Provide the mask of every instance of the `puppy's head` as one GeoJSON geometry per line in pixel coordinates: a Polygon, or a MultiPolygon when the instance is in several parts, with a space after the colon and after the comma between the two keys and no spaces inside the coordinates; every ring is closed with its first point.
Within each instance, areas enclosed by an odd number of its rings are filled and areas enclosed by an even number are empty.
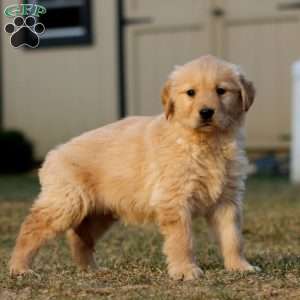
{"type": "Polygon", "coordinates": [[[255,91],[252,83],[246,79],[237,66],[221,60],[209,55],[207,55],[186,64],[182,66],[176,67],[165,84],[162,93],[162,101],[167,120],[174,120],[180,123],[186,127],[203,131],[211,131],[215,129],[226,130],[240,125],[244,115],[248,111],[254,100],[255,95],[255,91]]]}

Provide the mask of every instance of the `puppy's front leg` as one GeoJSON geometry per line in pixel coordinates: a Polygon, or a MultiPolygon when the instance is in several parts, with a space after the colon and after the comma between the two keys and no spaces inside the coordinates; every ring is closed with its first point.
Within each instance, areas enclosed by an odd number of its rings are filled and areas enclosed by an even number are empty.
{"type": "Polygon", "coordinates": [[[201,269],[196,264],[194,260],[192,240],[191,223],[191,218],[188,212],[171,209],[173,210],[160,211],[159,224],[161,232],[165,238],[165,241],[163,251],[167,257],[168,267],[168,271],[171,278],[177,280],[191,280],[199,278],[203,273],[201,269]]]}
{"type": "Polygon", "coordinates": [[[229,202],[224,201],[215,208],[213,212],[209,215],[208,220],[214,231],[220,245],[222,254],[224,258],[224,262],[226,270],[247,271],[252,271],[259,270],[259,268],[255,267],[248,263],[243,254],[243,249],[241,233],[241,210],[239,205],[235,203],[229,202]]]}

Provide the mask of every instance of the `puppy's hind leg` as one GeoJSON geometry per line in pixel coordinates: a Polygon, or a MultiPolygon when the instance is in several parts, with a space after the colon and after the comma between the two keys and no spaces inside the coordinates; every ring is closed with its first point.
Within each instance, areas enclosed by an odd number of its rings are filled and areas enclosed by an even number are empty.
{"type": "Polygon", "coordinates": [[[22,274],[28,272],[30,269],[31,264],[37,252],[42,245],[49,240],[64,232],[70,228],[81,222],[85,215],[88,208],[81,196],[75,189],[71,189],[64,194],[60,193],[42,193],[34,204],[30,213],[22,224],[11,259],[9,264],[11,276],[22,274]]]}
{"type": "Polygon", "coordinates": [[[96,270],[96,264],[93,255],[95,244],[97,239],[101,237],[105,232],[114,222],[114,218],[109,214],[94,214],[86,216],[80,224],[74,228],[70,229],[67,233],[67,237],[69,242],[70,247],[72,256],[77,265],[82,269],[85,270],[89,267],[96,270]]]}

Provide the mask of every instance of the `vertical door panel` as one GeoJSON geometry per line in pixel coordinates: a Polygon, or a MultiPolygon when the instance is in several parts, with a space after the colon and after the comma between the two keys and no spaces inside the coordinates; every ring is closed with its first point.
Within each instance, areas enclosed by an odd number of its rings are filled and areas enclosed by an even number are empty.
{"type": "Polygon", "coordinates": [[[246,128],[248,147],[263,148],[289,147],[289,139],[291,114],[290,108],[291,98],[291,64],[300,57],[300,43],[299,34],[300,30],[299,15],[300,10],[290,9],[280,9],[292,1],[281,0],[277,1],[246,1],[226,0],[224,8],[226,12],[222,28],[223,34],[221,51],[226,59],[241,64],[248,75],[254,82],[257,88],[257,98],[248,116],[246,128]]]}
{"type": "Polygon", "coordinates": [[[160,100],[160,91],[162,86],[168,75],[172,70],[175,64],[181,64],[211,51],[210,41],[209,8],[208,2],[203,0],[173,1],[168,0],[160,1],[132,0],[126,2],[126,16],[130,24],[134,24],[134,20],[146,20],[147,24],[143,24],[127,25],[126,32],[127,86],[127,104],[129,114],[134,114],[149,115],[158,113],[162,111],[160,100]]]}

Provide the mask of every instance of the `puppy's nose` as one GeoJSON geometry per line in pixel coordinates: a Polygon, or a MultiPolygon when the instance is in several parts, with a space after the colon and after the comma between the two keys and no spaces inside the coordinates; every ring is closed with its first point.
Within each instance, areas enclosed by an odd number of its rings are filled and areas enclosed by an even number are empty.
{"type": "Polygon", "coordinates": [[[209,121],[213,116],[215,111],[213,110],[215,109],[208,108],[204,108],[202,109],[201,109],[199,113],[201,117],[204,121],[209,121]]]}

